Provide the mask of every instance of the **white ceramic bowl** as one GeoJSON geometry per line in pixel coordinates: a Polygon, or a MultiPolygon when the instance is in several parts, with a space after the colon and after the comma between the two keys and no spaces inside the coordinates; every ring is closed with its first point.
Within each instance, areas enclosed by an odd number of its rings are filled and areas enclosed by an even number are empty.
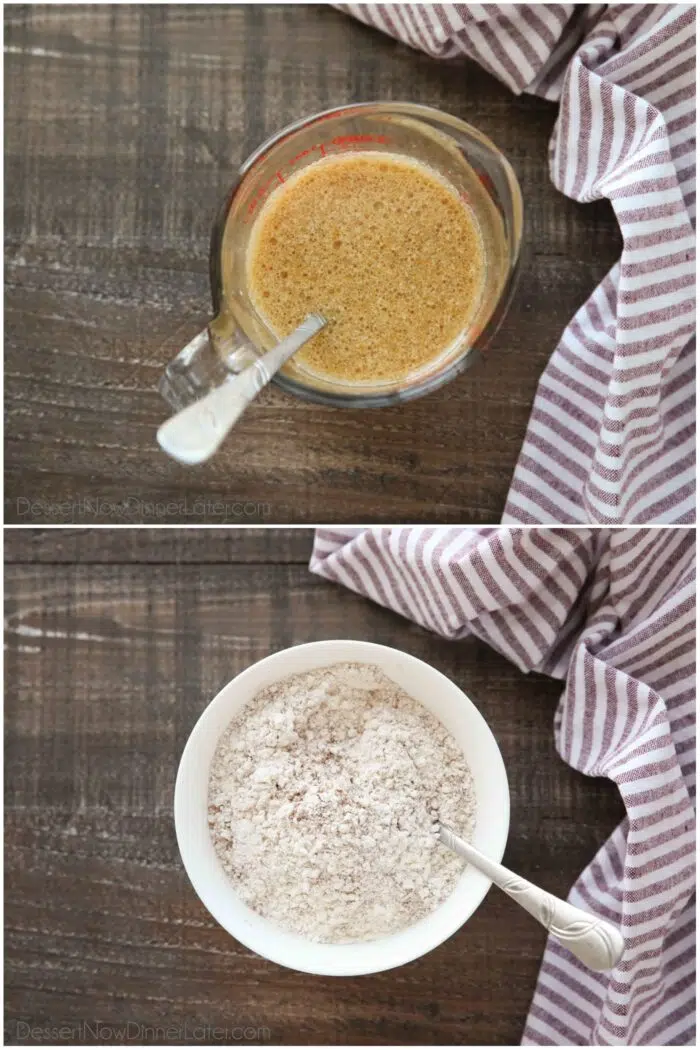
{"type": "Polygon", "coordinates": [[[182,755],[175,788],[174,810],[177,839],[184,866],[197,894],[215,919],[236,939],[261,956],[292,969],[320,975],[345,976],[374,973],[404,964],[429,952],[453,934],[475,911],[491,885],[487,878],[468,866],[452,894],[438,909],[418,923],[398,933],[368,942],[345,944],[319,944],[282,929],[251,910],[237,895],[219,861],[209,834],[207,804],[209,768],[221,734],[239,711],[260,689],[287,676],[343,661],[375,663],[408,693],[439,718],[460,745],[473,774],[478,808],[472,843],[494,861],[501,861],[507,839],[510,807],[507,779],[499,748],[483,717],[463,692],[440,672],[417,658],[396,649],[358,640],[329,640],[300,645],[273,654],[246,669],[223,688],[202,713],[193,730],[182,755]]]}

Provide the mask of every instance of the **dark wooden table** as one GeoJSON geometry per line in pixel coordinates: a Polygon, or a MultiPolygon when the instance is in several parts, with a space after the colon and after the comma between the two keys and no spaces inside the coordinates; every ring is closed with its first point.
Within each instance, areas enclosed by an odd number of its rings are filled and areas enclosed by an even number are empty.
{"type": "Polygon", "coordinates": [[[213,1029],[228,1029],[229,1041],[292,1044],[517,1044],[521,1035],[545,940],[543,929],[494,889],[466,926],[441,947],[408,966],[370,977],[326,980],[285,970],[250,953],[215,923],[195,894],[179,860],[172,819],[172,795],[179,756],[198,714],[223,684],[250,663],[289,644],[337,636],[369,639],[401,648],[435,665],[467,691],[487,718],[502,750],[511,783],[512,823],[505,863],[563,895],[623,815],[615,786],[571,771],[554,752],[552,725],[560,684],[538,675],[524,676],[482,642],[445,642],[398,616],[308,573],[309,530],[38,530],[6,531],[5,876],[5,1033],[7,1042],[119,1042],[174,1043],[227,1041],[213,1029]],[[41,1039],[41,1032],[67,1025],[70,1036],[41,1039]],[[254,1039],[230,1036],[235,1027],[255,1028],[254,1039]]]}
{"type": "Polygon", "coordinates": [[[540,374],[565,325],[619,255],[619,232],[608,202],[583,206],[565,199],[549,182],[546,147],[558,112],[554,104],[530,97],[518,98],[472,62],[438,63],[326,6],[186,5],[5,6],[6,456],[6,521],[76,523],[426,521],[493,523],[499,520],[540,374]],[[275,389],[266,390],[215,460],[196,470],[182,468],[160,453],[154,435],[167,410],[154,389],[165,363],[203,326],[208,316],[208,239],[211,220],[242,159],[269,134],[302,115],[343,103],[379,98],[417,101],[442,108],[481,127],[509,155],[522,185],[526,206],[527,260],[518,297],[485,362],[437,393],[401,408],[359,412],[308,405],[275,389]]]}

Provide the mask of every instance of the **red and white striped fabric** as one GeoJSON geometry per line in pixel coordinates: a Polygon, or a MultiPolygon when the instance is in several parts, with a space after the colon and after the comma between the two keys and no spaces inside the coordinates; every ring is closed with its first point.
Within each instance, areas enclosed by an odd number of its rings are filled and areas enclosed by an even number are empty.
{"type": "Polygon", "coordinates": [[[451,4],[338,5],[342,10],[439,59],[465,56],[475,60],[517,92],[528,91],[561,102],[550,146],[550,170],[554,184],[567,195],[581,202],[610,198],[624,238],[623,256],[570,323],[541,378],[502,521],[517,523],[687,523],[695,521],[695,405],[694,382],[695,253],[695,10],[693,5],[451,4]]]}
{"type": "Polygon", "coordinates": [[[564,691],[554,719],[556,745],[563,759],[584,774],[609,777],[618,785],[628,815],[576,882],[568,899],[620,925],[625,939],[624,956],[612,974],[593,974],[555,942],[548,942],[523,1038],[526,1045],[690,1045],[695,1041],[694,797],[695,739],[695,546],[693,529],[407,528],[317,529],[310,568],[313,572],[348,587],[446,637],[457,640],[475,634],[508,657],[523,671],[536,670],[564,680],[564,691]]]}

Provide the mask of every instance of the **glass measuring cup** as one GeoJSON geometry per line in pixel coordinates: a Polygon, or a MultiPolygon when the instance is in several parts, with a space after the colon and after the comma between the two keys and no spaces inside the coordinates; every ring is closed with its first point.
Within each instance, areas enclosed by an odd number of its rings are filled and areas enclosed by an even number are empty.
{"type": "Polygon", "coordinates": [[[481,232],[487,269],[481,298],[465,331],[447,348],[435,347],[435,356],[419,369],[398,378],[367,382],[349,381],[316,374],[293,357],[272,380],[288,392],[312,401],[343,407],[380,407],[422,396],[454,378],[476,360],[497,329],[510,302],[515,284],[522,234],[522,199],[517,179],[508,161],[487,137],[463,121],[430,107],[410,103],[378,102],[339,107],[298,121],[267,140],[244,164],[213,226],[210,250],[210,278],[214,318],[167,367],[158,389],[170,405],[179,410],[228,380],[280,341],[250,299],[247,280],[247,255],[255,222],[270,194],[291,175],[327,156],[368,151],[402,155],[429,166],[446,180],[471,210],[481,232]]]}

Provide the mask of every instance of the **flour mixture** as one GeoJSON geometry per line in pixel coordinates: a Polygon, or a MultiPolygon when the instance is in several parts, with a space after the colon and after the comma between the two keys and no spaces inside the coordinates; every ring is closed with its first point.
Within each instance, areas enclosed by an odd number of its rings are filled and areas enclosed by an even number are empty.
{"type": "Polygon", "coordinates": [[[428,915],[452,892],[464,867],[461,860],[438,843],[433,826],[438,817],[468,839],[474,827],[475,805],[472,777],[459,747],[440,722],[373,664],[343,663],[289,677],[261,691],[224,733],[212,764],[209,795],[210,829],[217,852],[239,895],[256,911],[283,927],[320,942],[364,941],[396,932],[428,915]]]}

